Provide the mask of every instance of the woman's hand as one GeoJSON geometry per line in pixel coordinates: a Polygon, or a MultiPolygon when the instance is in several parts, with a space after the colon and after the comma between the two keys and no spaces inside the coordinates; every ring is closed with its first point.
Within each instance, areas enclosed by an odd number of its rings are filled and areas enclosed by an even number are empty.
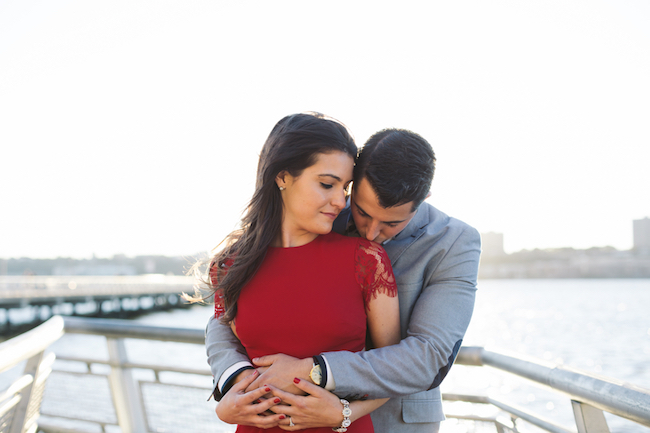
{"type": "Polygon", "coordinates": [[[279,421],[279,427],[285,430],[291,431],[317,427],[336,427],[340,426],[343,419],[342,412],[342,406],[338,397],[332,393],[307,381],[296,378],[293,382],[297,388],[309,395],[304,396],[288,393],[270,385],[273,395],[280,398],[284,405],[273,406],[269,409],[276,413],[281,413],[286,415],[286,419],[279,421]]]}
{"type": "Polygon", "coordinates": [[[264,386],[245,393],[245,389],[257,378],[258,373],[254,372],[236,384],[226,393],[218,404],[215,411],[219,418],[226,423],[253,426],[264,429],[277,426],[279,422],[285,420],[285,414],[277,414],[267,415],[265,412],[280,403],[281,399],[278,396],[267,399],[262,399],[264,395],[270,392],[272,388],[264,386]]]}

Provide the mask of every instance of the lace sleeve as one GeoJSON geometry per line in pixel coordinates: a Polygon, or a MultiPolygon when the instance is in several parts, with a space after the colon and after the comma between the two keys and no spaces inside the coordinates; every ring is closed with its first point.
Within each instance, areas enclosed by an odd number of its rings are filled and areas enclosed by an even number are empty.
{"type": "Polygon", "coordinates": [[[362,289],[365,303],[367,308],[372,297],[376,298],[378,294],[385,294],[390,297],[395,297],[397,294],[397,288],[390,261],[386,252],[379,244],[361,238],[355,254],[355,274],[358,282],[362,289]]]}
{"type": "Polygon", "coordinates": [[[225,308],[222,289],[218,289],[218,281],[219,277],[223,277],[227,273],[227,268],[232,265],[232,260],[227,260],[225,264],[220,268],[216,262],[211,262],[209,269],[209,276],[211,285],[215,289],[214,302],[215,311],[214,316],[216,318],[220,318],[225,312],[225,308]]]}

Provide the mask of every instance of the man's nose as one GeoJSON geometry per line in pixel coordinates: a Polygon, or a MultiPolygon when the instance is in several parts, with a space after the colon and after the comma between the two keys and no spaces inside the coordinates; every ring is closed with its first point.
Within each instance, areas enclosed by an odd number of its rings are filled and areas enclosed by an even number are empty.
{"type": "Polygon", "coordinates": [[[379,223],[377,222],[370,222],[367,227],[366,233],[365,235],[366,239],[372,241],[378,237],[380,232],[379,227],[379,223]]]}

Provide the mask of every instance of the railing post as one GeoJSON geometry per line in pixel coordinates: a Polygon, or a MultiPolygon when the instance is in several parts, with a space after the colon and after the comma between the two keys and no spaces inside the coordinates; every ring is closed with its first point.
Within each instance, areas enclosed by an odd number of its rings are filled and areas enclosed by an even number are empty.
{"type": "Polygon", "coordinates": [[[596,408],[588,404],[573,400],[571,400],[577,427],[579,433],[610,433],[610,431],[602,410],[596,408]]]}
{"type": "Polygon", "coordinates": [[[44,353],[40,352],[27,360],[23,373],[26,375],[30,375],[33,379],[29,385],[21,391],[21,399],[15,408],[12,423],[9,433],[22,433],[34,425],[38,417],[38,407],[40,407],[40,400],[34,403],[34,398],[40,397],[34,395],[39,373],[39,366],[43,358],[44,353]],[[33,410],[36,403],[36,411],[33,410]]]}
{"type": "Polygon", "coordinates": [[[109,382],[111,390],[112,398],[119,425],[123,433],[144,433],[148,432],[140,389],[133,376],[132,369],[122,367],[127,361],[127,356],[124,339],[107,338],[109,361],[111,365],[111,372],[109,378],[109,382]]]}

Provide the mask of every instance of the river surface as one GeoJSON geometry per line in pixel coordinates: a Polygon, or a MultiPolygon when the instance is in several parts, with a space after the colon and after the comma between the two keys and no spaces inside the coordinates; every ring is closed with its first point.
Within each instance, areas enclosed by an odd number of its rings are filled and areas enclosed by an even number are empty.
{"type": "MultiPolygon", "coordinates": [[[[538,280],[480,280],[474,314],[464,342],[464,346],[480,346],[519,353],[555,363],[563,364],[595,374],[609,377],[650,389],[650,279],[571,279],[559,280],[542,279],[538,280]]],[[[443,392],[461,392],[487,394],[507,400],[566,426],[573,425],[573,414],[568,397],[538,389],[525,381],[512,379],[488,368],[455,366],[443,384],[443,392]]],[[[211,311],[210,307],[196,307],[192,309],[150,314],[136,320],[141,322],[171,326],[204,327],[211,311]]],[[[648,430],[640,425],[607,415],[611,431],[642,432],[648,430]]]]}
{"type": "MultiPolygon", "coordinates": [[[[464,346],[480,346],[519,353],[555,363],[564,364],[593,374],[602,375],[650,389],[650,279],[588,279],[545,280],[480,280],[474,315],[464,342],[464,346]]],[[[443,392],[453,392],[491,395],[525,408],[565,426],[573,426],[574,422],[569,398],[537,387],[489,368],[454,366],[442,386],[443,392]]],[[[160,349],[134,340],[128,347],[136,361],[145,361],[153,356],[168,364],[190,366],[206,366],[203,346],[172,344],[160,349]]],[[[208,306],[196,306],[191,308],[151,313],[134,320],[143,323],[175,327],[204,328],[212,309],[208,306]]],[[[105,343],[88,343],[82,335],[66,335],[53,348],[57,353],[81,356],[90,349],[100,357],[105,357],[105,343]]],[[[649,431],[640,425],[607,415],[608,422],[612,431],[638,433],[649,431]]],[[[465,433],[466,428],[450,419],[446,423],[445,432],[465,433]]],[[[446,409],[455,413],[464,411],[463,404],[452,404],[446,409]]],[[[200,386],[211,387],[209,378],[199,377],[200,386]]],[[[200,392],[197,401],[188,404],[205,404],[204,391],[200,392]]],[[[210,408],[208,418],[213,416],[210,408]]]]}

